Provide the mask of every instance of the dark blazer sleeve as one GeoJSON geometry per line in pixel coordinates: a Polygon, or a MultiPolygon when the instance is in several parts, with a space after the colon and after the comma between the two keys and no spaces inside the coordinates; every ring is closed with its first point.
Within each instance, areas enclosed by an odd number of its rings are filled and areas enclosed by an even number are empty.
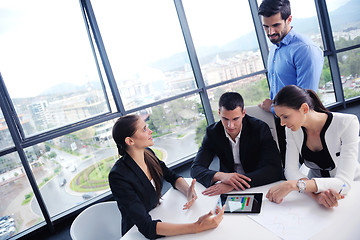
{"type": "MultiPolygon", "coordinates": [[[[283,170],[281,164],[281,157],[275,141],[274,141],[269,128],[267,124],[255,118],[251,118],[246,124],[245,128],[249,128],[246,131],[245,142],[252,145],[247,145],[244,149],[240,148],[240,155],[243,149],[245,152],[245,156],[244,154],[240,157],[245,171],[245,175],[251,178],[250,185],[252,187],[260,186],[284,179],[283,174],[283,170]],[[255,135],[259,137],[251,137],[255,135]],[[245,159],[242,159],[243,155],[245,159]]],[[[241,145],[245,143],[240,142],[241,145]]]]}
{"type": "Polygon", "coordinates": [[[207,129],[200,148],[199,149],[191,167],[191,177],[196,179],[199,182],[206,187],[209,187],[212,183],[212,179],[215,174],[217,171],[210,170],[208,169],[215,155],[214,148],[214,147],[211,140],[209,136],[210,132],[209,127],[207,129]]]}
{"type": "Polygon", "coordinates": [[[163,176],[166,181],[170,183],[173,187],[174,188],[176,189],[175,184],[176,180],[181,176],[178,175],[173,171],[167,167],[163,161],[159,161],[161,167],[163,172],[163,176]]]}
{"type": "MultiPolygon", "coordinates": [[[[146,207],[143,201],[140,196],[151,196],[151,192],[144,190],[143,185],[138,186],[137,184],[141,184],[141,182],[134,181],[134,177],[130,169],[122,169],[121,173],[117,172],[121,166],[121,168],[126,167],[122,165],[114,169],[114,167],[109,175],[109,184],[113,195],[118,204],[119,209],[123,215],[123,222],[122,226],[127,228],[122,230],[123,234],[127,232],[132,226],[134,224],[138,227],[139,231],[148,239],[154,239],[162,236],[156,234],[156,228],[157,222],[160,222],[160,220],[152,220],[152,219],[148,212],[152,208],[148,206],[146,207]]],[[[152,201],[156,206],[156,199],[147,199],[146,201],[149,205],[152,201]]]]}

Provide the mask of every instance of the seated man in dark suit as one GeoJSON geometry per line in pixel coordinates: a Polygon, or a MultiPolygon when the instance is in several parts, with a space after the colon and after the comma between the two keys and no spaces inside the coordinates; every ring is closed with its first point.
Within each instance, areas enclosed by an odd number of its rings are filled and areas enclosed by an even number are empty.
{"type": "Polygon", "coordinates": [[[283,179],[283,174],[280,154],[269,128],[265,122],[245,114],[244,104],[242,96],[238,93],[234,92],[227,92],[222,95],[219,100],[219,113],[221,120],[207,127],[206,132],[201,146],[195,158],[191,168],[191,176],[208,188],[202,193],[208,195],[214,195],[226,193],[234,190],[238,190],[268,184],[283,179]],[[208,170],[209,166],[213,160],[215,155],[220,159],[220,171],[208,170]]]}

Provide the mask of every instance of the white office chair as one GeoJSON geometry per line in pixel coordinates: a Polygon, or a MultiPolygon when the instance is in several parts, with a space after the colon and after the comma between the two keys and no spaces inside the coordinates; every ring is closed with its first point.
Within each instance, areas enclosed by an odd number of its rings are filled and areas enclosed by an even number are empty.
{"type": "Polygon", "coordinates": [[[279,147],[278,142],[278,140],[274,116],[272,113],[265,111],[261,108],[257,106],[245,106],[245,110],[246,114],[259,119],[263,121],[268,124],[269,127],[272,135],[278,147],[279,147]]]}
{"type": "Polygon", "coordinates": [[[83,211],[76,217],[71,226],[70,231],[70,235],[73,240],[97,240],[101,239],[112,240],[119,240],[121,237],[121,214],[117,206],[116,201],[111,201],[109,202],[104,202],[93,205],[83,211]]]}
{"type": "Polygon", "coordinates": [[[360,163],[360,135],[359,137],[359,145],[358,156],[358,160],[360,163]]]}

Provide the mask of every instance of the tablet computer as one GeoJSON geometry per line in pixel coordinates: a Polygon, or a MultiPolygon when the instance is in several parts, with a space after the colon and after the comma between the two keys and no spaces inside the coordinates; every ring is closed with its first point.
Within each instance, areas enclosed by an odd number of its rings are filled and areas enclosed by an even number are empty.
{"type": "Polygon", "coordinates": [[[226,205],[225,209],[225,213],[260,213],[262,203],[262,199],[263,193],[231,193],[227,194],[221,194],[219,199],[222,206],[225,204],[226,205]]]}

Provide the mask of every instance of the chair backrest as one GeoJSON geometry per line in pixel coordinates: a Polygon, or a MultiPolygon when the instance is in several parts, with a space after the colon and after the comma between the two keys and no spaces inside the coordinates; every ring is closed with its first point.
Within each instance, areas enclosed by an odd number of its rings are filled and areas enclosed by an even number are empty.
{"type": "Polygon", "coordinates": [[[358,160],[360,164],[360,135],[359,138],[359,143],[358,156],[358,160]]]}
{"type": "Polygon", "coordinates": [[[110,240],[114,239],[119,240],[121,237],[121,214],[117,206],[116,201],[112,201],[108,202],[104,202],[93,205],[87,208],[78,215],[73,222],[70,229],[70,235],[73,240],[96,240],[103,239],[110,240]]]}
{"type": "Polygon", "coordinates": [[[278,147],[278,140],[275,122],[274,115],[270,112],[265,111],[261,108],[257,106],[245,106],[245,110],[246,114],[259,119],[263,121],[268,124],[269,127],[272,135],[278,147]]]}

